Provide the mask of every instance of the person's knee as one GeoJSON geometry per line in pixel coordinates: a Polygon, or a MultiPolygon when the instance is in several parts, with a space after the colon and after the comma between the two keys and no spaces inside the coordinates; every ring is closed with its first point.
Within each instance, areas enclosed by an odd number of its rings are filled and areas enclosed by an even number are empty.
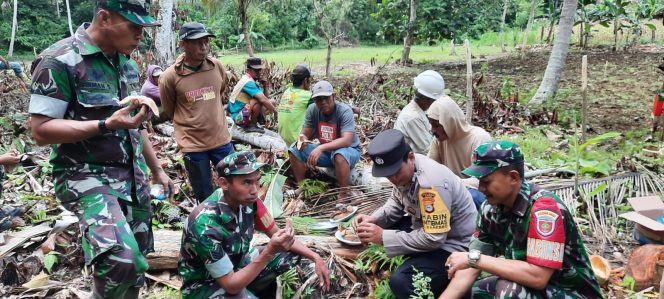
{"type": "Polygon", "coordinates": [[[342,154],[338,153],[334,155],[334,159],[335,167],[336,169],[338,167],[349,168],[349,164],[345,157],[342,154]]]}
{"type": "Polygon", "coordinates": [[[496,298],[500,297],[501,298],[514,298],[512,299],[522,298],[522,292],[524,287],[514,282],[507,280],[501,279],[497,279],[493,290],[493,294],[496,298]]]}

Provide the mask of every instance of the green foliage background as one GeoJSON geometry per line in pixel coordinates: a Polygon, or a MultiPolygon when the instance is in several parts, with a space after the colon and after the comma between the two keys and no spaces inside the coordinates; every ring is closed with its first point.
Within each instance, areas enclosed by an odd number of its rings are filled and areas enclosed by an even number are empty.
{"type": "MultiPolygon", "coordinates": [[[[347,45],[374,45],[401,44],[408,20],[409,0],[316,0],[322,13],[324,25],[334,37],[342,33],[341,43],[347,45]]],[[[255,47],[259,50],[294,48],[312,48],[325,45],[323,35],[318,26],[318,19],[311,0],[274,0],[270,1],[252,1],[249,7],[250,30],[255,47]]],[[[418,4],[418,17],[415,43],[420,44],[435,44],[444,39],[474,38],[485,32],[495,30],[499,27],[503,1],[463,0],[440,1],[436,0],[420,0],[418,4]]],[[[18,1],[18,28],[15,45],[15,53],[32,54],[33,50],[38,53],[58,40],[69,36],[66,8],[63,0],[59,0],[60,18],[57,17],[55,0],[39,1],[18,1]]],[[[212,41],[217,51],[244,47],[236,1],[218,1],[214,8],[207,8],[194,0],[179,0],[178,5],[178,24],[188,21],[198,21],[207,25],[218,37],[212,41]]],[[[83,23],[91,21],[96,0],[70,0],[74,30],[83,23]]],[[[0,42],[3,46],[0,53],[6,54],[11,36],[12,12],[12,0],[0,0],[7,3],[0,12],[0,42]]],[[[512,12],[508,18],[513,21],[516,13],[512,12]]],[[[145,41],[149,43],[149,33],[145,41]]]]}

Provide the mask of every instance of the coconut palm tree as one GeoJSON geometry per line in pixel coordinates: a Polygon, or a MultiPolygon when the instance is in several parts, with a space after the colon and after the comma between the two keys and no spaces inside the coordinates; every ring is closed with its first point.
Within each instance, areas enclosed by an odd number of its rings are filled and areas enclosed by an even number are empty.
{"type": "Polygon", "coordinates": [[[555,38],[553,49],[552,49],[545,73],[541,83],[536,93],[529,103],[531,105],[539,105],[552,96],[556,92],[564,69],[566,57],[569,47],[572,31],[574,24],[576,11],[578,0],[564,0],[559,24],[558,33],[555,38]]]}

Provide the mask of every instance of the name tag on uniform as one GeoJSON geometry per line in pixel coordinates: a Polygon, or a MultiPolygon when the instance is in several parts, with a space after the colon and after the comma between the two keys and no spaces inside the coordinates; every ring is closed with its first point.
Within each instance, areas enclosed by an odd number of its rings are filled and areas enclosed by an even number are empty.
{"type": "Polygon", "coordinates": [[[419,190],[418,197],[420,202],[420,206],[424,231],[428,233],[446,233],[451,229],[450,220],[450,213],[442,198],[435,188],[420,188],[419,190]]]}

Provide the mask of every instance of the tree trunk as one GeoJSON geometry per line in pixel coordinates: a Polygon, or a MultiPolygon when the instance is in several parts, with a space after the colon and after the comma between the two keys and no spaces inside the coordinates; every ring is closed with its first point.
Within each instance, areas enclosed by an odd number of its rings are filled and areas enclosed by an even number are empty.
{"type": "Polygon", "coordinates": [[[549,28],[546,40],[546,43],[549,44],[551,43],[553,34],[552,34],[554,29],[555,21],[554,17],[552,16],[550,21],[549,28]]]}
{"type": "Polygon", "coordinates": [[[13,15],[12,28],[10,44],[8,53],[7,57],[12,57],[13,53],[15,37],[16,32],[17,28],[17,4],[18,0],[14,0],[13,3],[13,15]]]}
{"type": "Polygon", "coordinates": [[[68,19],[68,23],[70,32],[70,36],[73,36],[74,34],[71,17],[71,13],[70,9],[69,0],[65,0],[67,12],[68,19]]]}
{"type": "Polygon", "coordinates": [[[619,30],[618,29],[619,25],[619,21],[617,17],[616,19],[614,19],[613,29],[614,37],[614,51],[618,51],[618,34],[619,30]]]}
{"type": "Polygon", "coordinates": [[[244,39],[247,48],[247,52],[250,57],[254,57],[254,51],[249,30],[247,11],[249,2],[249,0],[239,0],[238,2],[240,17],[244,39]]]}
{"type": "Polygon", "coordinates": [[[59,9],[59,0],[54,0],[56,8],[57,19],[58,17],[58,20],[61,16],[59,9]]]}
{"type": "Polygon", "coordinates": [[[404,48],[401,59],[401,64],[406,65],[409,59],[409,55],[413,41],[413,33],[415,25],[416,20],[416,16],[417,0],[410,0],[410,14],[408,26],[406,35],[404,39],[404,48]]]}
{"type": "Polygon", "coordinates": [[[655,44],[653,43],[655,43],[656,35],[656,29],[651,29],[651,43],[655,44]]]}
{"type": "Polygon", "coordinates": [[[505,39],[504,41],[505,29],[506,17],[508,10],[509,4],[509,0],[504,0],[503,14],[502,15],[500,30],[500,42],[501,52],[504,53],[506,52],[505,39]]]}
{"type": "Polygon", "coordinates": [[[466,107],[466,119],[470,125],[471,123],[472,125],[473,105],[474,105],[473,100],[473,84],[472,61],[471,48],[468,38],[464,42],[466,50],[466,55],[467,77],[466,75],[467,83],[467,87],[466,94],[467,98],[466,107]]]}
{"type": "Polygon", "coordinates": [[[554,43],[543,79],[535,95],[529,102],[530,105],[539,105],[550,98],[557,90],[565,65],[566,56],[569,48],[578,0],[564,0],[559,25],[558,33],[555,39],[554,43]]]}
{"type": "Polygon", "coordinates": [[[327,45],[326,64],[326,71],[325,73],[327,78],[331,77],[330,76],[331,55],[332,53],[332,42],[334,42],[330,39],[328,39],[327,41],[327,45]]]}
{"type": "Polygon", "coordinates": [[[164,68],[174,63],[175,59],[175,42],[173,34],[174,30],[173,25],[173,11],[175,3],[175,0],[160,0],[159,5],[158,18],[161,22],[161,26],[156,27],[154,47],[155,47],[155,54],[156,64],[164,68]]]}
{"type": "Polygon", "coordinates": [[[579,41],[578,43],[581,48],[584,49],[585,47],[584,42],[583,44],[584,38],[585,19],[583,12],[582,14],[581,12],[581,19],[579,31],[579,41]]]}
{"type": "Polygon", "coordinates": [[[522,51],[525,52],[528,41],[528,37],[531,30],[534,17],[535,10],[537,6],[538,0],[532,0],[530,9],[529,16],[525,32],[524,33],[522,45],[522,51]]]}

